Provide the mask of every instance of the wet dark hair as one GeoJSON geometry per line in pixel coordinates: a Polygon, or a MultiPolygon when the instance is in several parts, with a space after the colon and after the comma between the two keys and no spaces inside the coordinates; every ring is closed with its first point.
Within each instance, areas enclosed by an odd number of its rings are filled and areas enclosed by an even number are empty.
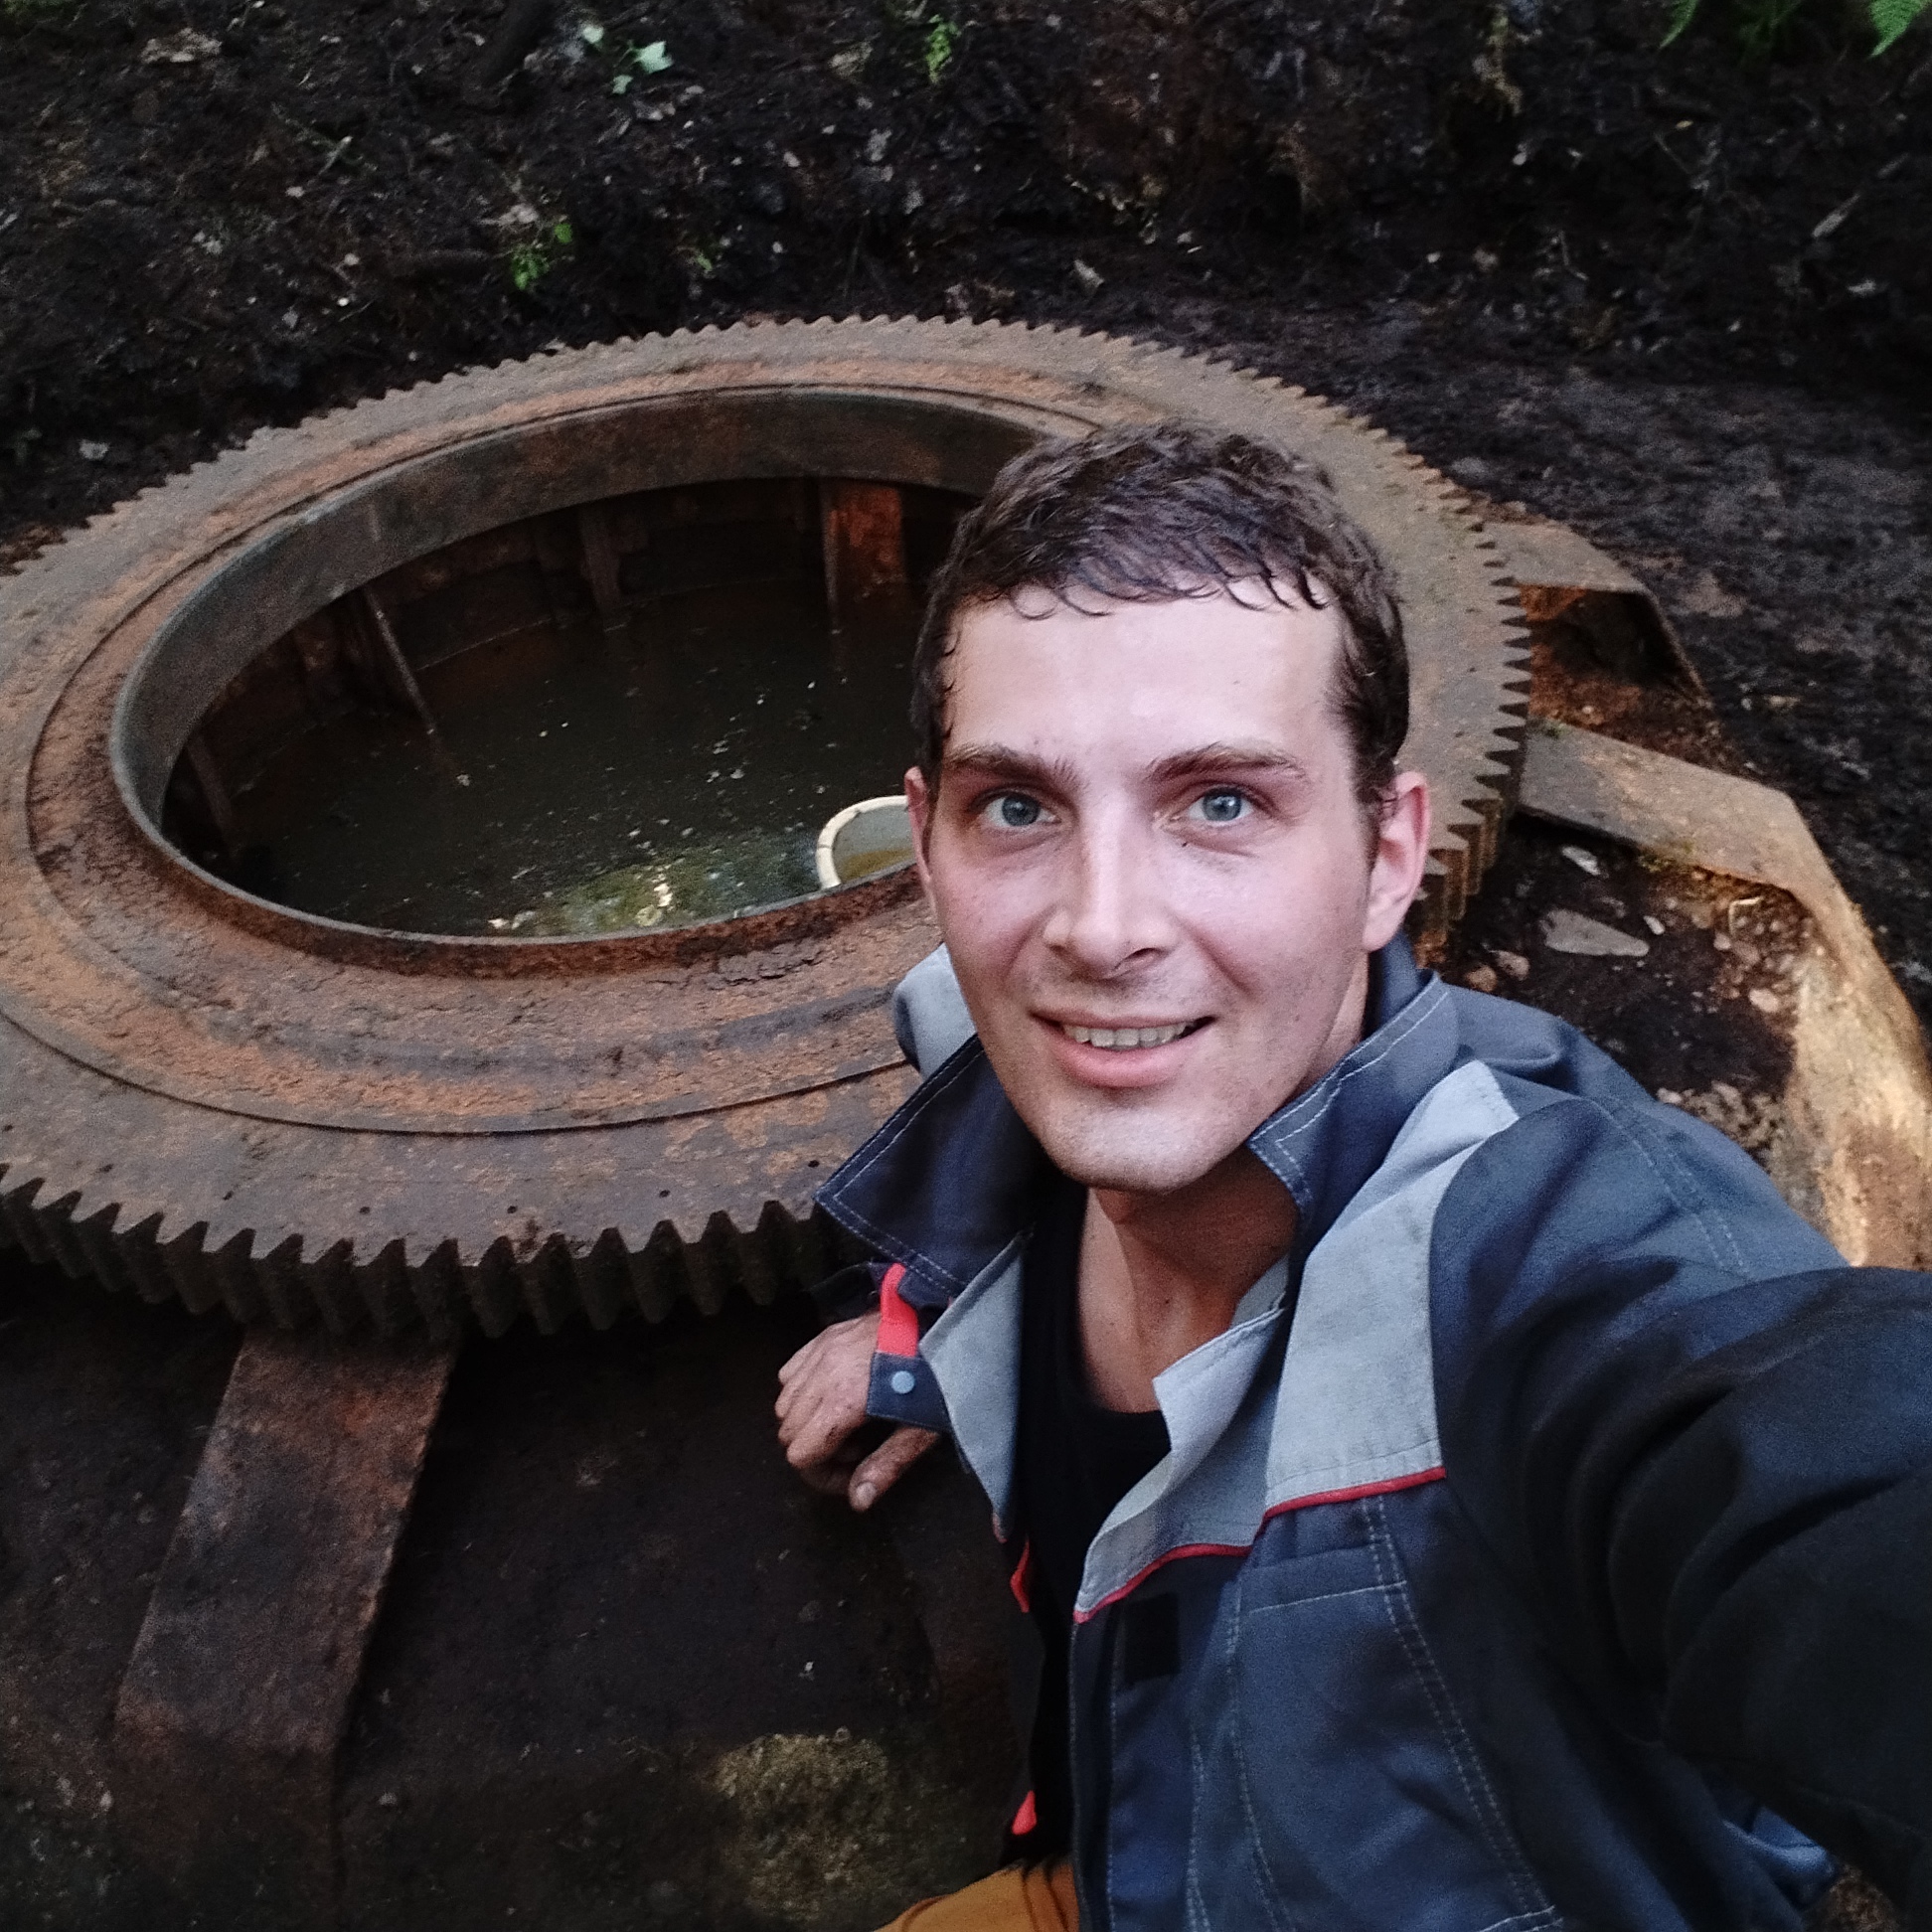
{"type": "Polygon", "coordinates": [[[1227,593],[1246,603],[1259,594],[1339,611],[1344,634],[1333,699],[1351,743],[1358,796],[1377,817],[1385,807],[1408,721],[1408,672],[1401,620],[1388,571],[1368,537],[1343,511],[1320,467],[1245,436],[1167,423],[1100,430],[1082,438],[1046,440],[1006,463],[983,500],[959,522],[947,559],[935,574],[914,658],[912,712],[919,768],[936,787],[944,751],[948,660],[964,614],[1036,587],[1080,610],[1093,600],[1156,602],[1227,593]]]}

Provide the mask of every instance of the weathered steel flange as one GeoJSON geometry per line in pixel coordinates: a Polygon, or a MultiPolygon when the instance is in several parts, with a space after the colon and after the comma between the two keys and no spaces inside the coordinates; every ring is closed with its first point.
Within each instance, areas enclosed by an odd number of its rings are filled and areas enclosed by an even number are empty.
{"type": "Polygon", "coordinates": [[[710,1307],[735,1282],[761,1300],[827,1258],[811,1189],[908,1090],[886,1015],[890,985],[934,940],[906,874],[717,925],[582,941],[455,938],[375,932],[290,912],[214,881],[159,837],[162,791],[198,721],[241,669],[292,625],[399,564],[516,520],[633,492],[744,478],[846,477],[980,493],[1002,461],[1039,435],[1178,414],[1248,431],[1316,459],[1394,564],[1410,633],[1416,714],[1407,756],[1431,775],[1437,803],[1423,930],[1446,930],[1495,850],[1519,751],[1527,658],[1502,563],[1456,492],[1384,434],[1293,388],[1132,342],[1004,326],[852,321],[742,327],[552,355],[395,395],[251,442],[117,509],[0,585],[0,1235],[111,1284],[266,1321],[503,1329],[525,1309],[546,1329],[579,1308],[601,1325],[630,1303],[659,1316],[681,1292],[710,1307]]]}

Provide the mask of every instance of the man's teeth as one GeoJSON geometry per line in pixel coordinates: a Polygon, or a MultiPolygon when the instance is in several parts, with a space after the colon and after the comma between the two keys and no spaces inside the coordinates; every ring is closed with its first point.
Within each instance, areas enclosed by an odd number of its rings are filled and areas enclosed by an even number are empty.
{"type": "Polygon", "coordinates": [[[1194,1023],[1176,1023],[1171,1025],[1143,1028],[1094,1028],[1063,1024],[1062,1031],[1076,1043],[1116,1050],[1164,1046],[1193,1030],[1194,1023]]]}

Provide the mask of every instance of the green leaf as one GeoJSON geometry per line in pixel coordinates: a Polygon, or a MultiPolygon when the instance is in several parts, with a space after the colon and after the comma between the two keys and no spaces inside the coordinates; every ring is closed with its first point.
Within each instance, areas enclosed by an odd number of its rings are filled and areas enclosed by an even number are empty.
{"type": "Polygon", "coordinates": [[[960,29],[957,23],[949,19],[937,18],[933,22],[926,39],[923,50],[924,65],[929,84],[936,84],[953,60],[960,29]]]}
{"type": "Polygon", "coordinates": [[[1932,0],[1871,0],[1870,17],[1879,40],[1873,50],[1874,57],[1887,51],[1926,11],[1932,0]]]}
{"type": "Polygon", "coordinates": [[[667,54],[665,41],[660,40],[634,50],[633,58],[639,68],[647,75],[656,75],[669,69],[673,64],[672,58],[667,54]]]}
{"type": "Polygon", "coordinates": [[[1675,0],[1670,26],[1659,46],[1668,47],[1683,35],[1690,25],[1698,9],[1700,0],[1675,0]]]}

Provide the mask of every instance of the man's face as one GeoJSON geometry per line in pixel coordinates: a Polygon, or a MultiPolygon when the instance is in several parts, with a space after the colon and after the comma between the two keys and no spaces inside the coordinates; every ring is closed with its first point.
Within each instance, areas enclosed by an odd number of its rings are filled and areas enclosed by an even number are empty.
{"type": "Polygon", "coordinates": [[[1399,779],[1395,809],[1376,834],[1356,794],[1349,741],[1332,704],[1341,629],[1333,612],[1283,604],[1247,585],[1251,607],[1226,594],[1077,612],[1040,593],[988,606],[965,615],[952,661],[945,761],[935,797],[915,769],[906,776],[921,871],[981,1041],[1013,1104],[1061,1170],[1087,1186],[1158,1195],[1192,1184],[1232,1154],[1261,1121],[1333,1064],[1359,1037],[1368,954],[1392,937],[1419,882],[1426,852],[1427,788],[1415,773],[1399,779]]]}

